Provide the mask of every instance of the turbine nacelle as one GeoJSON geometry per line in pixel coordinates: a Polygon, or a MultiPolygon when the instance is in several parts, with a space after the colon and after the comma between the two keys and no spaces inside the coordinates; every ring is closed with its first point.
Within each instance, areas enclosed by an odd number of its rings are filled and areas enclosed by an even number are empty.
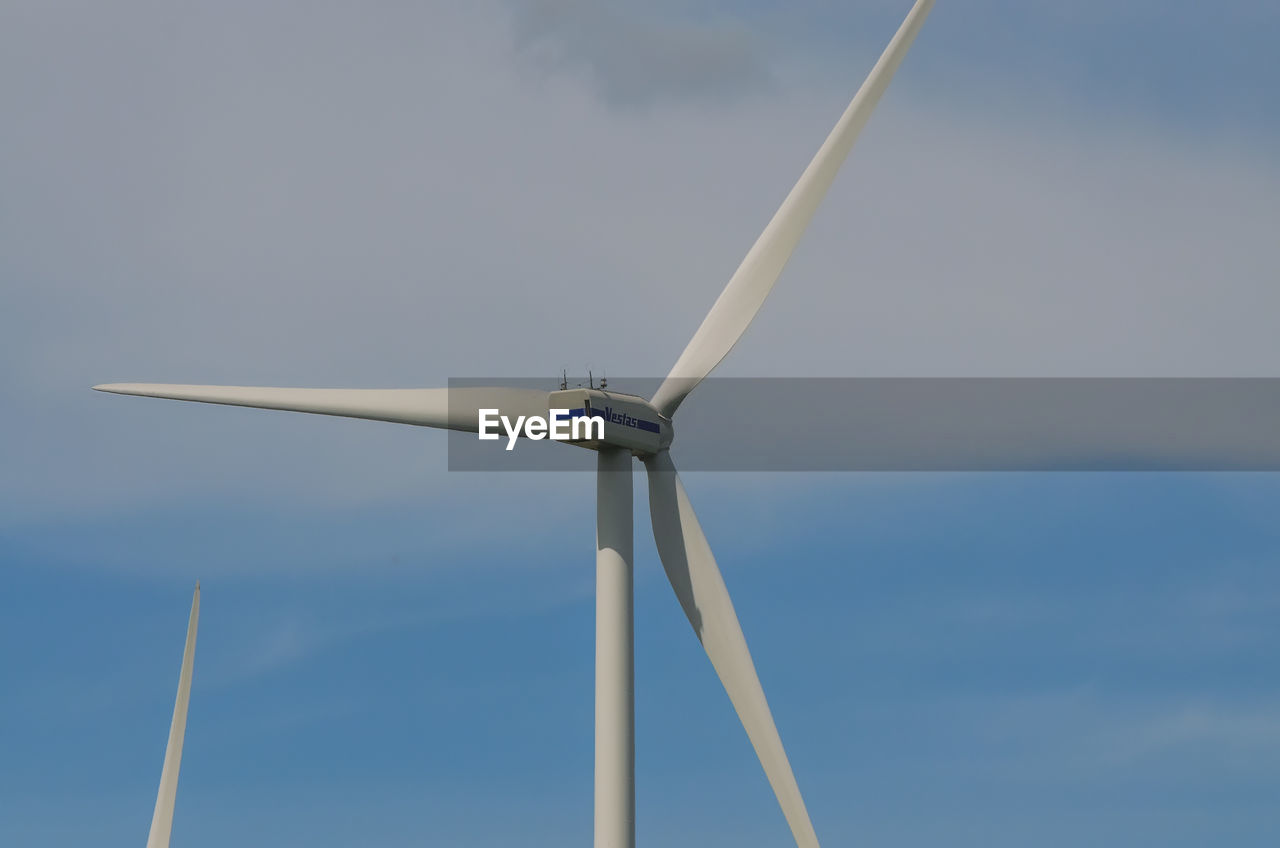
{"type": "Polygon", "coordinates": [[[550,419],[553,410],[568,410],[557,417],[563,420],[585,419],[584,424],[597,417],[603,420],[603,438],[598,438],[600,427],[582,426],[581,432],[590,434],[590,438],[572,439],[567,443],[594,450],[612,447],[623,448],[642,458],[653,455],[670,445],[673,437],[673,429],[670,419],[660,414],[649,401],[641,397],[600,388],[574,388],[551,392],[548,397],[548,413],[550,419]]]}

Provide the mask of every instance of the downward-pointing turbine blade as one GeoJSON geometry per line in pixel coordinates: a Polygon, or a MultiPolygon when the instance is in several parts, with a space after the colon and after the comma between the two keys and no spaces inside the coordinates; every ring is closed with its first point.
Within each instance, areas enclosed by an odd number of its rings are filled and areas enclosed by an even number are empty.
{"type": "Polygon", "coordinates": [[[799,848],[816,848],[818,842],[763,691],[724,581],[669,454],[664,451],[645,460],[648,477],[650,508],[655,540],[661,561],[679,601],[720,678],[758,756],[799,848]]]}
{"type": "Polygon", "coordinates": [[[686,396],[716,367],[742,336],[772,289],[812,217],[932,7],[934,0],[918,0],[840,119],[799,180],[744,259],[651,401],[661,414],[670,418],[686,396]]]}
{"type": "Polygon", "coordinates": [[[325,389],[126,383],[95,385],[95,390],[113,393],[229,405],[303,412],[474,432],[478,429],[476,412],[481,408],[495,408],[510,416],[547,415],[548,392],[529,389],[494,387],[416,389],[325,389]]]}
{"type": "Polygon", "coordinates": [[[198,581],[193,597],[176,699],[157,798],[146,848],[168,848],[172,824],[190,694],[199,614],[200,589],[198,581]]]}

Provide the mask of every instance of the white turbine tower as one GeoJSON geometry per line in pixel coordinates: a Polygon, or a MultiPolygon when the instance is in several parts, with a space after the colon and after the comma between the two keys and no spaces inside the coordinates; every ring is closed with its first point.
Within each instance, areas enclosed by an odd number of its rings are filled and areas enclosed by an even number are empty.
{"type": "Polygon", "coordinates": [[[582,444],[598,451],[595,760],[595,845],[599,848],[631,848],[634,844],[634,746],[632,518],[632,456],[644,462],[648,478],[651,519],[658,553],[678,599],[721,680],[757,754],[799,847],[819,845],[762,689],[723,579],[668,451],[673,434],[670,420],[685,398],[731,350],[763,304],[819,204],[932,7],[934,0],[918,0],[823,145],[762,233],[651,400],[595,388],[553,392],[508,388],[365,390],[109,383],[94,388],[115,393],[343,416],[473,432],[478,430],[478,409],[490,407],[511,415],[547,415],[549,409],[600,408],[605,404],[625,411],[631,424],[607,422],[603,438],[582,444]]]}
{"type": "Polygon", "coordinates": [[[199,615],[200,587],[197,581],[193,596],[177,693],[154,812],[146,848],[168,848],[172,825],[190,695],[199,615]]]}

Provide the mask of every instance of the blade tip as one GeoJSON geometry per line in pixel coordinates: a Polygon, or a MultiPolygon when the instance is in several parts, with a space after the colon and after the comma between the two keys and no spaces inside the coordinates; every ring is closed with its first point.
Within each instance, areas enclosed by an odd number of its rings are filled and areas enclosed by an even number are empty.
{"type": "Polygon", "coordinates": [[[91,388],[96,391],[123,395],[146,396],[154,396],[157,391],[166,388],[166,384],[132,383],[110,383],[96,385],[91,388]]]}

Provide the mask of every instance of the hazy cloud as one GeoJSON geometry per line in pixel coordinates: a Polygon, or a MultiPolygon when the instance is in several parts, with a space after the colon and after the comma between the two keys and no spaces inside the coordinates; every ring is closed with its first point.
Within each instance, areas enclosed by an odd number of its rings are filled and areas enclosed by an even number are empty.
{"type": "Polygon", "coordinates": [[[647,4],[582,0],[527,0],[516,4],[516,43],[527,59],[544,68],[584,71],[600,94],[611,103],[631,106],[644,105],[659,99],[707,101],[730,101],[769,82],[769,64],[758,38],[734,17],[717,15],[707,19],[693,20],[647,4]]]}
{"type": "Polygon", "coordinates": [[[1208,704],[1188,704],[1174,711],[1150,717],[1113,740],[1110,749],[1114,757],[1130,760],[1181,751],[1198,750],[1227,763],[1250,761],[1258,765],[1271,762],[1280,748],[1280,710],[1273,706],[1252,709],[1208,704]]]}
{"type": "MultiPolygon", "coordinates": [[[[151,14],[150,6],[58,8],[32,4],[0,31],[0,109],[10,117],[1,161],[0,382],[6,405],[0,498],[5,523],[44,520],[78,510],[122,511],[190,496],[352,506],[420,492],[442,508],[492,488],[444,477],[445,437],[417,429],[97,395],[88,386],[113,379],[280,385],[436,386],[453,376],[558,376],[559,371],[664,374],[846,103],[872,55],[802,71],[788,66],[754,97],[727,100],[710,112],[658,98],[643,112],[611,108],[567,74],[530,75],[516,33],[540,8],[545,27],[623,27],[630,12],[488,5],[354,9],[249,4],[151,14]]],[[[1273,224],[1280,216],[1280,169],[1261,138],[1198,140],[1056,103],[1020,102],[1002,79],[985,78],[980,92],[995,103],[1019,102],[1017,113],[941,104],[933,94],[951,71],[930,65],[923,35],[765,308],[718,376],[1271,376],[1278,360],[1272,317],[1280,306],[1273,224]]],[[[651,33],[678,25],[654,11],[651,33]]]]}

